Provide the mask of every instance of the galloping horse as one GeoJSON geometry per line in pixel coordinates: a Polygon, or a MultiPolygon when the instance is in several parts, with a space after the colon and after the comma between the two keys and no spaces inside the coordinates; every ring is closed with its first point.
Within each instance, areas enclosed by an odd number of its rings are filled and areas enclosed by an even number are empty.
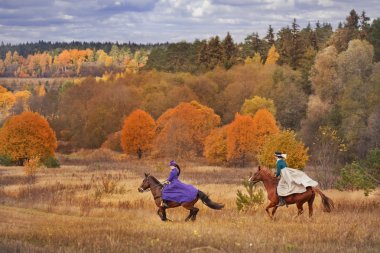
{"type": "MultiPolygon", "coordinates": [[[[303,213],[303,203],[308,202],[309,213],[309,217],[312,217],[313,213],[313,202],[315,198],[315,193],[318,193],[321,197],[323,206],[325,212],[331,212],[334,207],[333,201],[325,195],[322,192],[319,188],[313,187],[307,187],[306,192],[302,193],[296,193],[283,197],[287,205],[292,204],[296,204],[298,210],[297,217],[303,213]]],[[[250,182],[255,183],[262,181],[267,192],[270,203],[265,209],[267,213],[272,219],[277,209],[277,204],[279,203],[279,199],[277,193],[277,186],[279,181],[268,169],[262,168],[259,166],[257,171],[249,180],[250,182]],[[273,208],[271,215],[268,209],[273,208]]]]}
{"type": "Polygon", "coordinates": [[[157,213],[160,217],[162,221],[167,221],[166,212],[167,208],[173,208],[181,206],[190,211],[190,212],[185,221],[189,221],[190,219],[195,222],[197,213],[198,213],[199,209],[194,206],[196,202],[200,199],[204,204],[210,208],[218,210],[222,209],[224,206],[224,204],[216,203],[211,200],[206,194],[199,190],[197,195],[195,199],[189,202],[178,203],[173,201],[167,201],[168,207],[164,207],[161,205],[162,201],[162,193],[161,193],[163,186],[155,177],[149,174],[145,173],[145,177],[142,183],[138,189],[141,193],[150,189],[152,193],[156,206],[159,208],[157,213]]]}

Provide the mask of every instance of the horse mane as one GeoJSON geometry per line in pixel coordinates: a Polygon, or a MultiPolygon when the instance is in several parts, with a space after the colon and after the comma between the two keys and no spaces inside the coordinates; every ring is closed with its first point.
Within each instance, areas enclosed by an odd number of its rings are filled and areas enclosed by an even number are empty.
{"type": "Polygon", "coordinates": [[[267,168],[265,167],[261,167],[261,171],[268,176],[273,177],[274,177],[272,172],[267,168]]]}
{"type": "Polygon", "coordinates": [[[261,167],[261,170],[260,171],[267,176],[268,176],[269,179],[277,183],[278,180],[269,169],[265,167],[261,167]]]}
{"type": "Polygon", "coordinates": [[[156,183],[161,186],[163,186],[160,181],[153,176],[151,175],[148,176],[156,183]]]}

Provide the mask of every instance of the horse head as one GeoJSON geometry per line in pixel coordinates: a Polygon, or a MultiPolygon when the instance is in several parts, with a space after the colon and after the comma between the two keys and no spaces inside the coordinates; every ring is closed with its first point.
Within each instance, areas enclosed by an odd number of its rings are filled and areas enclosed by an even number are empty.
{"type": "Polygon", "coordinates": [[[270,172],[265,168],[261,168],[261,166],[259,166],[257,171],[255,172],[253,176],[250,177],[248,181],[254,184],[256,184],[256,183],[264,180],[268,178],[268,177],[272,178],[273,177],[270,172]]]}
{"type": "Polygon", "coordinates": [[[149,189],[150,187],[150,183],[149,179],[150,175],[149,173],[145,173],[145,178],[144,178],[142,183],[138,189],[138,191],[142,193],[143,192],[149,189]]]}

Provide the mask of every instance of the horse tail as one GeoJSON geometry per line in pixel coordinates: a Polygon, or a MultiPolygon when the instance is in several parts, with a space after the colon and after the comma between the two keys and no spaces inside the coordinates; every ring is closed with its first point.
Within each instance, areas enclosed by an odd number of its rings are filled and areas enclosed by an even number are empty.
{"type": "Polygon", "coordinates": [[[313,187],[313,190],[320,195],[324,209],[324,212],[331,212],[334,208],[334,202],[324,194],[323,193],[319,188],[313,187]]]}
{"type": "Polygon", "coordinates": [[[205,193],[199,190],[197,195],[205,205],[212,209],[220,210],[221,209],[224,207],[224,204],[217,203],[212,201],[205,193]]]}

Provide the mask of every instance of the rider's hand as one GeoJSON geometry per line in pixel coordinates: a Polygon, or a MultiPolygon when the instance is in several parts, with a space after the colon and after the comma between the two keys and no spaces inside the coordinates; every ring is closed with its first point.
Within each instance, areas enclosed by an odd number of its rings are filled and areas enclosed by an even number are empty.
{"type": "Polygon", "coordinates": [[[162,182],[163,185],[167,185],[171,183],[170,182],[166,180],[162,182]]]}

